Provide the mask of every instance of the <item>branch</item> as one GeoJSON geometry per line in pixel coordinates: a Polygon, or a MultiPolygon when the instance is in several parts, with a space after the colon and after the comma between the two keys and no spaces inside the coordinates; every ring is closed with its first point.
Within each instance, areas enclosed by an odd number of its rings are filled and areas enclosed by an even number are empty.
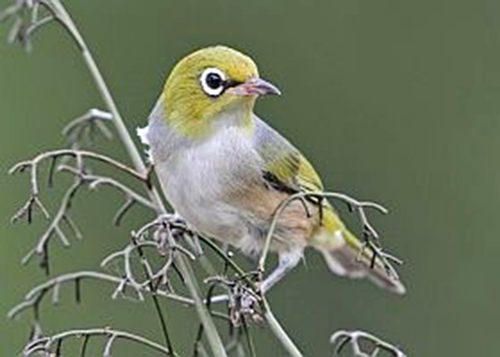
{"type": "MultiPolygon", "coordinates": [[[[28,170],[31,172],[31,190],[33,195],[39,195],[38,178],[37,174],[39,165],[43,162],[49,160],[53,161],[51,162],[52,168],[60,157],[72,157],[76,160],[77,168],[81,171],[83,171],[85,159],[90,159],[107,164],[120,171],[128,174],[144,183],[149,184],[149,179],[148,175],[135,171],[128,166],[107,156],[97,153],[89,151],[69,149],[62,149],[42,153],[30,160],[20,162],[13,166],[9,171],[11,175],[28,170]]],[[[51,169],[51,174],[54,172],[51,169]]]]}
{"type": "Polygon", "coordinates": [[[175,242],[172,236],[171,227],[165,223],[167,218],[165,217],[160,219],[156,219],[139,228],[137,232],[132,232],[132,242],[122,250],[113,253],[109,255],[101,262],[101,266],[105,267],[118,258],[123,260],[123,268],[125,279],[138,288],[144,288],[153,284],[156,290],[161,286],[165,286],[168,290],[172,290],[168,275],[172,267],[179,275],[183,282],[184,278],[177,268],[175,261],[175,255],[179,252],[183,254],[191,260],[195,260],[196,256],[188,250],[175,242]],[[143,249],[152,248],[159,253],[159,255],[166,258],[161,268],[155,272],[144,257],[143,249]],[[148,276],[144,281],[139,283],[132,270],[132,254],[136,252],[140,253],[141,263],[145,268],[148,276]],[[152,235],[153,239],[148,241],[148,235],[152,235]]]}
{"type": "Polygon", "coordinates": [[[78,329],[66,331],[47,337],[41,337],[34,340],[27,344],[23,350],[22,355],[26,357],[38,352],[42,352],[51,354],[55,347],[56,351],[55,356],[61,355],[61,345],[64,340],[74,337],[79,338],[83,338],[82,347],[80,356],[85,356],[86,345],[91,337],[100,336],[106,337],[106,343],[103,352],[103,357],[110,357],[113,343],[118,339],[128,340],[142,345],[163,353],[169,355],[173,355],[178,356],[174,352],[169,350],[163,346],[143,337],[129,332],[116,330],[109,328],[93,328],[89,329],[78,329]]]}
{"type": "Polygon", "coordinates": [[[31,38],[36,31],[56,19],[51,15],[41,16],[41,10],[43,7],[43,1],[31,0],[17,0],[13,5],[0,12],[0,23],[5,21],[10,18],[14,18],[14,23],[9,33],[8,40],[10,44],[17,41],[29,52],[32,48],[31,43],[31,38]],[[30,12],[30,16],[26,16],[26,12],[30,12]]]}
{"type": "Polygon", "coordinates": [[[91,134],[97,130],[106,138],[110,141],[113,137],[113,133],[105,126],[104,122],[113,120],[111,113],[93,108],[88,111],[83,115],[69,122],[62,130],[62,134],[67,137],[71,147],[76,148],[77,144],[86,136],[89,141],[92,140],[91,134]]]}
{"type": "MultiPolygon", "coordinates": [[[[29,223],[31,223],[34,210],[40,209],[46,218],[49,218],[49,213],[42,203],[39,198],[40,193],[38,173],[39,167],[43,162],[50,160],[49,176],[48,183],[52,186],[54,170],[58,159],[65,157],[73,157],[76,162],[78,172],[83,173],[85,165],[85,159],[90,159],[105,163],[112,166],[118,170],[126,173],[150,186],[150,180],[149,175],[143,175],[137,172],[125,165],[107,156],[88,151],[83,151],[68,149],[62,149],[43,153],[30,160],[19,162],[9,170],[9,174],[13,175],[19,172],[30,171],[30,197],[25,205],[14,214],[12,220],[13,224],[19,220],[24,219],[29,223]]],[[[121,188],[123,188],[123,185],[115,185],[121,188]]],[[[145,202],[144,200],[138,199],[138,201],[145,202]]],[[[136,197],[138,195],[131,195],[136,197]]]]}
{"type": "Polygon", "coordinates": [[[138,203],[147,208],[154,209],[156,208],[153,202],[133,190],[115,179],[109,177],[87,174],[78,170],[73,167],[64,165],[60,165],[57,171],[63,171],[71,173],[80,179],[92,189],[96,189],[100,186],[109,186],[114,188],[123,193],[125,197],[125,202],[115,215],[114,225],[119,226],[123,217],[130,209],[134,205],[138,203]]]}
{"type": "Polygon", "coordinates": [[[314,199],[318,200],[319,208],[319,215],[322,211],[321,201],[326,198],[331,198],[338,199],[348,204],[349,208],[354,208],[358,215],[363,229],[365,240],[359,252],[358,259],[363,255],[366,249],[372,250],[370,266],[373,267],[377,258],[380,259],[388,274],[396,279],[399,279],[397,272],[390,263],[402,264],[401,260],[383,251],[379,244],[379,235],[368,220],[365,209],[370,208],[374,209],[384,214],[387,214],[387,209],[377,203],[365,201],[358,201],[345,194],[332,192],[322,192],[308,193],[302,192],[290,196],[279,204],[274,213],[272,221],[266,237],[265,244],[261,256],[259,260],[258,269],[261,273],[265,271],[265,265],[272,238],[276,229],[278,220],[281,215],[289,204],[296,200],[314,199]]]}
{"type": "Polygon", "coordinates": [[[406,354],[398,348],[368,333],[361,331],[348,331],[342,330],[333,334],[330,339],[330,343],[335,344],[334,355],[338,356],[347,345],[350,344],[354,353],[354,357],[377,357],[379,352],[384,351],[391,353],[395,357],[406,357],[406,354]],[[365,340],[372,343],[375,346],[370,354],[362,351],[360,343],[361,340],[365,340]]]}
{"type": "MultiPolygon", "coordinates": [[[[231,267],[236,273],[236,280],[230,280],[219,276],[205,279],[205,283],[217,285],[224,287],[227,292],[226,296],[217,296],[212,298],[210,293],[206,300],[207,307],[212,302],[216,302],[227,301],[231,326],[237,326],[242,324],[247,335],[245,316],[249,316],[252,321],[261,322],[263,318],[271,330],[286,351],[290,356],[301,357],[302,354],[275,317],[266,298],[257,288],[254,281],[251,277],[258,279],[261,275],[259,271],[255,271],[248,273],[244,273],[241,269],[230,257],[211,241],[203,237],[199,237],[226,262],[226,268],[231,267]],[[256,302],[261,309],[260,312],[253,309],[256,302]]],[[[249,343],[249,349],[253,354],[253,347],[248,335],[246,336],[249,343]]],[[[203,328],[199,330],[203,333],[203,328]]]]}
{"type": "Polygon", "coordinates": [[[290,356],[297,357],[302,357],[302,354],[281,326],[276,318],[275,318],[266,302],[267,307],[264,313],[264,317],[268,325],[290,356]]]}
{"type": "Polygon", "coordinates": [[[74,231],[77,237],[81,237],[81,234],[72,221],[69,216],[68,211],[71,205],[71,201],[82,184],[80,181],[75,181],[66,192],[61,201],[60,206],[56,214],[52,220],[49,226],[39,239],[35,247],[31,249],[27,255],[22,260],[23,265],[27,264],[33,256],[37,255],[41,256],[41,264],[45,269],[48,276],[49,271],[48,252],[48,245],[51,238],[54,234],[59,238],[64,247],[69,247],[70,243],[65,234],[61,226],[61,222],[66,222],[70,228],[74,231]]]}
{"type": "Polygon", "coordinates": [[[68,212],[71,206],[72,201],[80,187],[87,183],[92,190],[101,185],[109,185],[124,193],[126,202],[118,212],[115,218],[115,224],[118,225],[126,212],[137,202],[149,208],[155,209],[155,205],[123,184],[111,178],[93,175],[89,175],[84,172],[85,159],[91,159],[106,163],[145,182],[149,180],[123,164],[106,156],[91,152],[74,150],[58,150],[40,154],[33,159],[19,163],[10,170],[11,174],[29,169],[31,174],[30,185],[31,196],[28,201],[14,216],[11,221],[15,222],[20,219],[25,219],[30,223],[32,219],[33,209],[39,207],[44,214],[49,219],[49,214],[39,199],[39,179],[38,175],[39,165],[46,161],[50,160],[51,165],[49,171],[49,183],[53,181],[54,169],[58,159],[69,156],[75,158],[77,168],[60,164],[58,171],[65,171],[76,175],[74,182],[66,191],[60,204],[59,208],[47,229],[39,239],[37,244],[22,260],[23,264],[28,263],[35,254],[41,256],[41,264],[49,273],[48,245],[51,238],[55,233],[66,248],[70,244],[60,224],[65,223],[79,239],[83,236],[71,219],[68,212]]]}
{"type": "MultiPolygon", "coordinates": [[[[120,293],[123,293],[125,288],[129,287],[134,289],[138,296],[142,297],[144,293],[152,293],[147,286],[140,286],[129,281],[128,279],[104,273],[91,271],[79,271],[72,273],[64,274],[51,279],[46,282],[35,287],[26,294],[24,300],[12,308],[8,313],[7,318],[14,319],[23,312],[28,309],[33,309],[37,318],[38,315],[39,305],[51,290],[52,292],[52,302],[55,306],[59,301],[59,291],[61,286],[65,284],[74,283],[75,287],[75,298],[78,303],[81,299],[80,293],[80,285],[83,280],[95,280],[113,283],[118,285],[112,295],[112,299],[116,299],[120,293]]],[[[154,293],[160,296],[182,304],[191,306],[195,303],[192,299],[173,293],[157,289],[154,293]]],[[[227,316],[215,311],[213,316],[227,320],[227,316]]]]}

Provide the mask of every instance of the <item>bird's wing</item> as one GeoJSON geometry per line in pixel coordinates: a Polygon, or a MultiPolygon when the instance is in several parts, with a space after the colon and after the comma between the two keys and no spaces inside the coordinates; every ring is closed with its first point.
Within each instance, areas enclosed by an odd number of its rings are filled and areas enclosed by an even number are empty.
{"type": "MultiPolygon", "coordinates": [[[[404,293],[405,289],[401,282],[396,278],[387,274],[386,268],[380,258],[376,259],[374,267],[371,263],[373,253],[363,248],[363,243],[345,227],[333,208],[326,200],[322,200],[320,224],[330,236],[330,240],[321,239],[316,241],[314,246],[323,253],[330,269],[336,274],[354,277],[367,277],[378,284],[400,294],[404,293]],[[335,237],[340,230],[344,244],[339,245],[335,237]],[[332,247],[332,239],[335,243],[332,247]]],[[[254,139],[254,147],[263,161],[263,177],[266,183],[280,191],[291,194],[299,192],[322,192],[323,188],[320,178],[312,166],[300,152],[282,136],[259,118],[255,117],[256,128],[254,139]]],[[[311,203],[317,206],[320,202],[316,201],[311,203]]]]}
{"type": "Polygon", "coordinates": [[[323,191],[323,186],[320,178],[308,160],[290,143],[276,131],[259,118],[255,116],[255,120],[256,128],[254,136],[254,147],[263,161],[263,177],[266,183],[279,190],[290,193],[305,192],[314,192],[323,191]]]}

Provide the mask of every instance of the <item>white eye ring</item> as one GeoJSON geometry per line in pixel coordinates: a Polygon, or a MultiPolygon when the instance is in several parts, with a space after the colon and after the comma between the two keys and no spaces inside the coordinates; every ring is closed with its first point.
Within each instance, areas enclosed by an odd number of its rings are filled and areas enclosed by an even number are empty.
{"type": "Polygon", "coordinates": [[[206,68],[202,73],[200,77],[200,81],[203,91],[208,95],[212,97],[216,97],[222,94],[225,88],[224,83],[226,80],[226,76],[222,71],[217,68],[206,68]],[[212,75],[216,76],[220,78],[220,85],[214,88],[213,83],[209,84],[208,79],[209,81],[209,76],[213,76],[212,75]]]}

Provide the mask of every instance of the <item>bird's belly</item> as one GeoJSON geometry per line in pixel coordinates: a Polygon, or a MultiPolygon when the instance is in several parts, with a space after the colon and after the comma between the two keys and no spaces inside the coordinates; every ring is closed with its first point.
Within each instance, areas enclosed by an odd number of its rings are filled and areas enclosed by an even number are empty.
{"type": "Polygon", "coordinates": [[[249,234],[248,220],[244,211],[231,201],[231,192],[238,190],[245,190],[247,185],[257,178],[260,179],[260,169],[251,149],[246,147],[243,140],[234,142],[226,137],[223,145],[213,142],[187,149],[169,159],[160,165],[156,165],[156,170],[168,200],[178,214],[184,218],[190,226],[201,233],[239,247],[244,239],[250,239],[249,234]]]}

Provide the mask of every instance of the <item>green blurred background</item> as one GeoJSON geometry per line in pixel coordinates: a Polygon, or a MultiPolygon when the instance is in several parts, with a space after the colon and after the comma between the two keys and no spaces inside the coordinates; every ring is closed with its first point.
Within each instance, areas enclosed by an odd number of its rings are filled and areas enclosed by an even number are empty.
{"type": "MultiPolygon", "coordinates": [[[[93,51],[131,130],[144,122],[173,63],[195,48],[218,43],[231,45],[251,55],[259,63],[261,74],[282,88],[282,97],[258,101],[257,112],[299,146],[321,172],[327,188],[383,203],[392,210],[389,216],[374,215],[374,222],[382,233],[385,247],[406,261],[400,271],[409,291],[404,297],[395,297],[365,282],[344,280],[331,276],[318,255],[308,251],[306,262],[269,294],[276,315],[307,356],[327,356],[332,352],[327,339],[338,328],[364,329],[403,346],[410,356],[497,356],[500,281],[496,263],[500,247],[497,222],[500,203],[500,37],[500,2],[451,0],[401,1],[394,0],[250,1],[89,0],[65,1],[93,51]]],[[[0,313],[2,317],[34,285],[47,279],[35,263],[23,268],[19,262],[45,226],[40,218],[34,226],[9,225],[9,218],[28,196],[27,176],[9,177],[6,170],[17,161],[65,144],[59,132],[68,120],[102,104],[75,47],[55,24],[36,34],[32,54],[0,41],[0,232],[0,313]]],[[[158,324],[151,305],[110,299],[114,287],[90,282],[83,285],[83,304],[75,305],[72,287],[62,288],[60,305],[43,304],[42,313],[48,333],[71,327],[112,326],[139,332],[161,342],[158,324]]],[[[96,268],[104,255],[127,244],[129,231],[151,215],[137,209],[123,227],[116,229],[109,223],[121,197],[105,188],[98,194],[80,195],[73,213],[87,237],[66,251],[55,244],[52,259],[52,273],[96,268]]],[[[166,302],[168,318],[174,332],[174,342],[184,353],[190,351],[197,326],[194,313],[166,302]]],[[[27,339],[30,312],[16,322],[0,317],[0,355],[15,356],[27,339]]],[[[259,356],[284,356],[280,346],[265,328],[254,327],[259,356]]],[[[115,356],[145,356],[134,345],[117,343],[115,356]]],[[[113,149],[112,156],[127,159],[123,152],[113,149]]],[[[1,37],[6,38],[8,26],[0,27],[1,37]]],[[[91,344],[95,355],[99,352],[96,341],[91,344]]],[[[57,197],[57,188],[44,197],[57,197]]],[[[2,9],[13,1],[0,0],[2,9]]]]}

